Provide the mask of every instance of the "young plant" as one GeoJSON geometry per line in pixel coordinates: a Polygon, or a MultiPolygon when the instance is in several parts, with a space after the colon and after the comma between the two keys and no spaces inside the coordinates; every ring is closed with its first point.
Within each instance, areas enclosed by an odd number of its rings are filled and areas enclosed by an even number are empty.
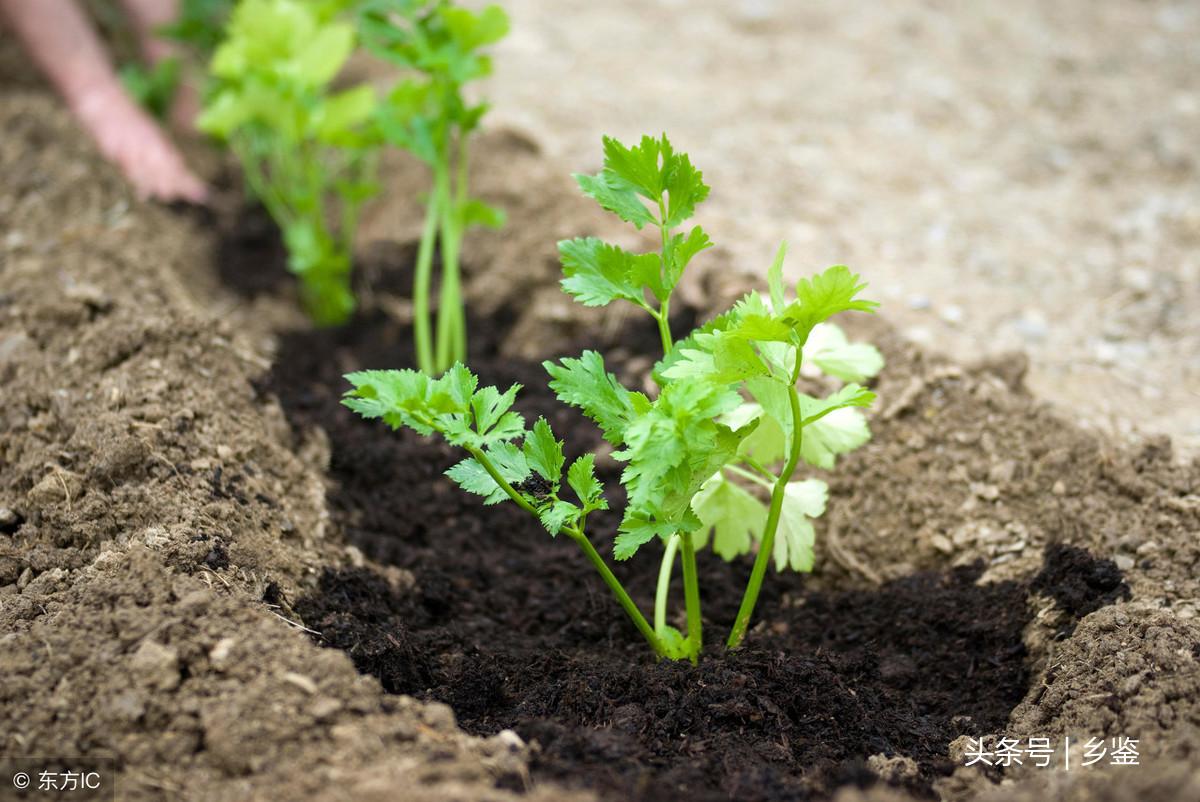
{"type": "Polygon", "coordinates": [[[797,283],[795,299],[786,298],[782,278],[783,248],[768,274],[769,298],[753,293],[676,345],[667,326],[671,296],[691,258],[712,244],[701,227],[676,232],[709,193],[701,174],[664,136],[629,147],[606,137],[604,170],[596,176],[576,176],[581,188],[601,205],[637,227],[654,226],[661,232],[659,250],[641,255],[590,237],[560,242],[565,290],[586,305],[599,306],[621,299],[643,308],[658,321],[664,355],[652,374],[659,391],[655,397],[625,388],[606,368],[603,356],[593,351],[545,365],[558,399],[583,411],[616,448],[612,457],[626,465],[620,478],[628,500],[613,548],[617,560],[629,559],[650,541],[662,540],[665,551],[652,627],[596,550],[585,531],[589,513],[608,507],[588,453],[569,466],[566,483],[575,496],[563,498],[563,448],[543,419],[530,428],[512,408],[518,389],[478,388],[476,378],[459,363],[438,380],[418,371],[368,371],[347,375],[352,387],[343,403],[362,416],[429,435],[435,432],[470,455],[447,473],[464,489],[483,496],[487,504],[510,500],[539,519],[550,534],[566,533],[580,546],[652,649],[660,657],[697,660],[702,647],[701,603],[695,552],[710,528],[718,528],[717,547],[755,520],[759,551],[727,647],[736,648],[744,637],[772,554],[801,569],[806,544],[792,535],[795,514],[816,507],[810,493],[791,481],[803,454],[805,433],[839,411],[869,405],[875,394],[851,381],[826,398],[812,398],[797,390],[806,345],[820,324],[841,311],[872,311],[877,304],[857,298],[864,285],[843,265],[797,283]],[[682,557],[687,634],[666,625],[666,602],[675,552],[682,557]],[[765,426],[782,446],[782,469],[771,470],[772,458],[756,459],[749,446],[765,426]],[[724,478],[726,470],[766,486],[771,500],[760,516],[755,498],[724,478]]]}
{"type": "Polygon", "coordinates": [[[491,73],[491,60],[480,50],[504,37],[510,28],[507,16],[499,6],[491,5],[477,13],[454,5],[447,0],[365,0],[360,8],[359,23],[366,49],[416,75],[404,79],[389,92],[380,108],[378,124],[388,142],[412,153],[432,168],[433,188],[426,200],[426,213],[416,264],[414,292],[414,327],[417,365],[428,373],[439,373],[466,356],[466,321],[461,289],[459,260],[464,232],[472,223],[500,227],[505,220],[501,212],[468,195],[469,140],[487,109],[486,104],[470,104],[463,95],[464,85],[491,73]],[[440,246],[441,276],[435,337],[431,321],[431,289],[435,246],[440,246]]]}
{"type": "Polygon", "coordinates": [[[203,130],[228,141],[242,165],[251,192],[258,197],[281,228],[291,271],[300,278],[303,303],[317,325],[336,325],[347,320],[356,306],[350,279],[359,207],[377,191],[374,179],[377,142],[371,122],[377,103],[373,88],[365,84],[333,93],[329,86],[355,48],[356,34],[353,25],[336,20],[335,13],[343,3],[296,0],[243,0],[233,12],[225,39],[217,49],[209,69],[217,85],[198,123],[203,130]]]}

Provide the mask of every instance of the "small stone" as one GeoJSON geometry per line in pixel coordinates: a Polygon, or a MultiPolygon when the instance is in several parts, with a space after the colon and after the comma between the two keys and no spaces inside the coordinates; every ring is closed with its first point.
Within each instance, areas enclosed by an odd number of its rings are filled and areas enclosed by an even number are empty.
{"type": "Polygon", "coordinates": [[[218,670],[222,670],[228,665],[232,650],[236,643],[235,639],[227,637],[219,640],[212,648],[209,653],[209,658],[214,668],[218,670]]]}
{"type": "Polygon", "coordinates": [[[956,326],[962,322],[964,318],[964,313],[962,307],[955,305],[949,305],[941,309],[939,316],[945,323],[956,326]]]}
{"type": "Polygon", "coordinates": [[[908,300],[909,308],[915,311],[923,311],[928,310],[931,306],[931,302],[928,297],[921,295],[912,295],[908,300]]]}
{"type": "Polygon", "coordinates": [[[1158,544],[1154,541],[1148,541],[1137,547],[1136,552],[1138,556],[1145,556],[1154,552],[1160,548],[1158,544]]]}
{"type": "Polygon", "coordinates": [[[990,501],[994,501],[998,499],[1000,494],[999,488],[995,484],[972,483],[971,488],[972,493],[983,500],[990,501]]]}
{"type": "Polygon", "coordinates": [[[1093,348],[1094,359],[1100,364],[1105,365],[1111,365],[1117,362],[1119,357],[1119,350],[1115,344],[1108,342],[1102,341],[1095,344],[1093,348]]]}
{"type": "Polygon", "coordinates": [[[1135,567],[1135,559],[1129,556],[1124,554],[1115,556],[1114,562],[1119,570],[1123,571],[1128,571],[1135,567]]]}
{"type": "Polygon", "coordinates": [[[113,699],[109,706],[110,711],[118,718],[129,722],[136,722],[145,714],[145,703],[141,695],[137,692],[129,690],[119,694],[113,699]]]}
{"type": "Polygon", "coordinates": [[[325,720],[330,718],[340,711],[343,706],[339,700],[329,697],[320,697],[313,702],[309,709],[310,714],[317,720],[325,720]]]}
{"type": "Polygon", "coordinates": [[[143,641],[131,657],[130,666],[135,675],[138,675],[145,684],[161,690],[171,690],[178,686],[181,680],[178,652],[172,648],[148,639],[143,641]]]}
{"type": "Polygon", "coordinates": [[[1016,332],[1025,340],[1031,342],[1039,342],[1045,340],[1049,333],[1049,328],[1044,316],[1038,310],[1028,310],[1020,317],[1015,320],[1012,325],[1016,332]]]}
{"type": "Polygon", "coordinates": [[[316,683],[308,677],[294,672],[284,672],[281,676],[282,680],[294,686],[311,695],[315,695],[319,689],[316,683]]]}
{"type": "Polygon", "coordinates": [[[1016,460],[1007,460],[991,466],[988,477],[990,482],[1002,484],[1011,482],[1015,476],[1017,465],[1016,460]]]}
{"type": "Polygon", "coordinates": [[[224,461],[230,461],[234,455],[233,449],[227,445],[218,445],[216,449],[218,458],[224,461]]]}
{"type": "Polygon", "coordinates": [[[954,547],[951,541],[944,534],[936,533],[930,537],[931,545],[937,550],[945,554],[952,554],[954,551],[954,547]]]}
{"type": "Polygon", "coordinates": [[[1051,489],[1052,493],[1057,496],[1062,496],[1066,494],[1067,490],[1065,483],[1061,480],[1056,480],[1051,489]]]}
{"type": "Polygon", "coordinates": [[[32,569],[27,566],[19,576],[16,584],[17,590],[22,590],[27,587],[32,579],[33,575],[32,569]]]}

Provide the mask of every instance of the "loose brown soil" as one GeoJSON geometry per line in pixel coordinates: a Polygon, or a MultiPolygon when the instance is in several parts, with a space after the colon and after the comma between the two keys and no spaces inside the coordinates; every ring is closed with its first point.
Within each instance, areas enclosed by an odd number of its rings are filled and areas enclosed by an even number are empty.
{"type": "MultiPolygon", "coordinates": [[[[713,652],[700,667],[656,665],[570,543],[554,541],[510,509],[484,510],[438,475],[454,457],[443,449],[356,422],[336,407],[337,374],[356,365],[399,366],[407,359],[405,281],[375,266],[403,263],[405,247],[368,259],[366,323],[339,334],[272,334],[271,325],[295,321],[290,280],[267,277],[246,300],[222,288],[212,262],[218,246],[206,224],[133,201],[54,102],[32,87],[0,97],[0,730],[3,756],[74,753],[116,759],[123,799],[389,799],[556,799],[586,785],[608,798],[810,798],[869,799],[1188,800],[1200,798],[1200,467],[1175,461],[1165,440],[1129,451],[1109,445],[1048,411],[1024,391],[1019,357],[968,368],[930,358],[876,322],[856,327],[887,351],[872,444],[843,460],[831,479],[831,509],[820,525],[818,571],[810,577],[770,577],[748,647],[733,659],[713,652]],[[1065,773],[1020,766],[998,774],[962,768],[965,736],[1138,737],[1143,765],[1065,773]]],[[[554,287],[554,239],[605,231],[603,220],[575,199],[564,170],[519,136],[495,135],[480,141],[480,189],[510,210],[509,230],[475,238],[469,250],[477,364],[488,382],[542,384],[535,357],[601,342],[634,383],[646,369],[654,340],[619,315],[576,315],[554,287]]],[[[707,627],[715,643],[748,566],[704,560],[707,627]]],[[[708,272],[686,289],[702,315],[729,298],[730,257],[712,252],[708,272]]],[[[578,451],[596,442],[572,414],[533,391],[522,401],[528,414],[546,414],[578,451]]],[[[655,566],[633,563],[619,569],[644,604],[655,566]]],[[[418,187],[412,169],[389,166],[388,186],[418,187]]],[[[611,517],[595,530],[603,545],[611,517]]]]}

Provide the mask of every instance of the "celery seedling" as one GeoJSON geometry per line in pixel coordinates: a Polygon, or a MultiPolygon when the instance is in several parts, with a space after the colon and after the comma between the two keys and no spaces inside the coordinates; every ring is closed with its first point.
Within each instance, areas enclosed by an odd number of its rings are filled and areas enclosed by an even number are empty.
{"type": "Polygon", "coordinates": [[[328,88],[356,46],[355,27],[334,17],[340,3],[311,3],[300,0],[244,0],[234,10],[224,42],[217,48],[210,69],[217,86],[198,123],[203,130],[227,140],[243,167],[248,184],[282,229],[290,270],[300,277],[302,298],[309,313],[320,326],[343,323],[356,307],[350,281],[359,207],[377,191],[374,181],[376,143],[371,122],[377,102],[373,88],[365,84],[334,93],[328,88]]]}
{"type": "MultiPolygon", "coordinates": [[[[585,530],[588,513],[608,506],[593,470],[594,456],[584,454],[566,473],[576,500],[562,499],[563,449],[543,419],[527,432],[523,418],[511,410],[518,389],[477,388],[477,379],[459,363],[439,380],[413,370],[350,373],[346,405],[365,417],[440,436],[471,454],[447,473],[464,489],[482,496],[489,505],[509,499],[538,518],[551,534],[565,533],[579,544],[657,656],[696,661],[702,648],[700,596],[694,551],[711,528],[718,552],[748,550],[751,537],[761,544],[738,616],[726,642],[730,649],[742,643],[770,558],[802,571],[811,563],[811,527],[805,532],[804,519],[824,508],[824,491],[809,483],[791,481],[804,452],[804,433],[844,410],[870,405],[875,394],[851,381],[824,399],[807,396],[797,389],[807,344],[831,316],[846,311],[872,311],[877,304],[856,297],[865,285],[843,265],[797,283],[795,300],[786,298],[782,278],[783,248],[768,273],[769,298],[754,292],[679,343],[673,343],[667,321],[671,295],[691,259],[711,243],[701,228],[675,232],[709,193],[699,171],[663,137],[628,147],[606,137],[604,170],[598,176],[576,176],[584,192],[639,229],[650,224],[661,230],[659,251],[640,255],[593,238],[560,242],[565,290],[587,305],[604,305],[620,298],[643,308],[657,320],[665,355],[651,374],[659,389],[655,398],[626,388],[606,369],[602,355],[593,351],[545,365],[557,397],[595,421],[625,467],[621,476],[628,500],[613,548],[616,560],[628,559],[653,539],[664,541],[666,553],[652,627],[590,542],[585,530]],[[688,634],[665,624],[665,598],[675,551],[682,555],[688,634]],[[771,494],[767,507],[725,477],[727,473],[762,484],[771,494]],[[752,447],[759,430],[769,430],[782,453],[752,447]],[[745,549],[729,549],[729,541],[745,538],[745,549]],[[777,474],[771,467],[779,458],[784,464],[777,474]]],[[[847,375],[857,370],[865,377],[872,368],[862,351],[850,354],[826,328],[831,343],[827,362],[847,375]]],[[[813,454],[830,456],[850,446],[829,437],[813,454]]]]}
{"type": "Polygon", "coordinates": [[[491,59],[480,50],[504,37],[510,28],[506,13],[494,4],[477,13],[453,5],[447,0],[366,0],[361,6],[359,19],[365,46],[375,54],[415,74],[399,82],[386,97],[379,114],[379,126],[388,142],[409,151],[431,167],[434,188],[426,200],[426,214],[418,251],[414,283],[414,330],[417,364],[425,372],[438,373],[466,357],[466,324],[459,265],[462,240],[467,227],[477,223],[499,228],[503,223],[503,213],[468,195],[468,142],[487,109],[486,104],[470,104],[463,95],[464,84],[491,74],[491,59]],[[442,269],[435,338],[432,331],[430,298],[435,245],[440,245],[442,269]]]}

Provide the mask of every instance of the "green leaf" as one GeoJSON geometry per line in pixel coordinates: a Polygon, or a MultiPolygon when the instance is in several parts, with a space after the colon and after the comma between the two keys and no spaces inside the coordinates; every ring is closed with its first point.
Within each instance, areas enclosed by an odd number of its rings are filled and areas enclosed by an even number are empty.
{"type": "Polygon", "coordinates": [[[800,403],[802,420],[801,426],[806,427],[832,412],[836,410],[848,407],[868,407],[876,397],[875,393],[854,383],[849,383],[824,399],[815,399],[804,394],[800,394],[800,403]]]}
{"type": "Polygon", "coordinates": [[[318,140],[337,144],[344,141],[347,134],[368,120],[374,112],[377,101],[374,89],[368,85],[362,85],[327,98],[319,107],[312,121],[313,133],[318,140]]]}
{"type": "Polygon", "coordinates": [[[613,185],[605,173],[594,176],[576,174],[574,177],[584,194],[596,201],[601,207],[615,214],[623,220],[636,226],[639,230],[648,224],[657,224],[656,219],[638,198],[634,191],[623,185],[613,185]]]}
{"type": "Polygon", "coordinates": [[[482,465],[473,458],[468,458],[453,466],[444,474],[455,482],[465,491],[483,496],[485,504],[490,505],[499,503],[509,499],[508,495],[495,481],[482,465]]]}
{"type": "Polygon", "coordinates": [[[506,215],[503,210],[476,199],[471,199],[464,204],[461,212],[464,226],[481,225],[488,228],[497,229],[502,228],[506,222],[506,215]]]}
{"type": "Polygon", "coordinates": [[[495,387],[489,386],[478,391],[471,399],[471,405],[474,415],[477,432],[484,438],[484,442],[497,442],[519,436],[524,432],[524,422],[522,416],[510,409],[520,388],[520,384],[515,384],[502,394],[495,387]]]}
{"type": "Polygon", "coordinates": [[[585,512],[600,509],[608,509],[608,505],[603,496],[603,487],[595,475],[594,466],[594,454],[588,453],[576,459],[569,468],[567,473],[568,483],[583,504],[585,512]]]}
{"type": "Polygon", "coordinates": [[[693,216],[696,206],[708,197],[710,189],[703,181],[702,173],[694,168],[686,154],[671,151],[669,143],[664,134],[662,141],[664,160],[664,186],[668,196],[666,226],[673,228],[693,216]]]}
{"type": "Polygon", "coordinates": [[[324,86],[334,78],[348,59],[354,48],[355,40],[355,32],[353,26],[347,23],[331,23],[319,30],[310,41],[297,43],[298,51],[291,60],[289,72],[304,85],[312,87],[324,86]]]}
{"type": "Polygon", "coordinates": [[[768,281],[771,303],[774,313],[778,314],[782,313],[785,307],[785,299],[782,274],[783,265],[787,252],[787,242],[781,242],[773,262],[768,271],[768,281]]]}
{"type": "Polygon", "coordinates": [[[783,319],[797,331],[801,344],[805,341],[814,326],[841,312],[848,311],[872,312],[878,306],[877,302],[856,299],[857,294],[865,288],[866,284],[860,282],[860,275],[852,273],[846,266],[838,265],[829,268],[811,279],[801,279],[796,286],[797,300],[785,309],[783,319]]]}
{"type": "Polygon", "coordinates": [[[697,540],[697,547],[703,547],[711,532],[714,551],[725,560],[729,560],[750,550],[752,540],[760,538],[766,523],[767,509],[764,504],[741,487],[725,478],[719,471],[705,482],[692,500],[692,508],[703,525],[697,540]]]}
{"type": "Polygon", "coordinates": [[[437,9],[451,37],[462,51],[469,52],[498,41],[508,34],[510,25],[507,14],[498,5],[490,5],[477,14],[467,9],[445,6],[437,9]]]}
{"type": "Polygon", "coordinates": [[[525,438],[523,448],[528,465],[551,484],[554,493],[557,493],[565,460],[563,453],[563,442],[556,440],[550,427],[544,418],[539,418],[525,438]]]}
{"type": "Polygon", "coordinates": [[[672,255],[669,267],[668,282],[672,288],[677,284],[691,260],[700,252],[709,248],[713,245],[707,233],[700,226],[694,226],[685,238],[683,234],[677,234],[672,237],[670,247],[672,255]]]}
{"type": "Polygon", "coordinates": [[[786,566],[797,572],[809,572],[813,568],[815,535],[811,519],[824,513],[828,494],[827,487],[823,481],[813,479],[786,484],[778,528],[773,547],[773,555],[777,571],[783,571],[786,566]]]}
{"type": "Polygon", "coordinates": [[[626,560],[633,556],[641,546],[651,541],[656,537],[665,538],[679,531],[680,524],[670,521],[652,521],[640,516],[627,517],[622,522],[619,529],[619,533],[614,542],[614,557],[618,560],[626,560]]]}
{"type": "Polygon", "coordinates": [[[605,171],[620,184],[627,186],[648,199],[656,203],[664,190],[663,175],[660,165],[660,156],[662,152],[662,142],[648,136],[643,136],[639,145],[627,147],[612,137],[604,136],[602,139],[605,171]]]}
{"type": "Polygon", "coordinates": [[[813,328],[804,347],[804,371],[810,375],[816,373],[810,368],[817,368],[827,374],[848,382],[862,382],[878,374],[884,365],[884,360],[879,350],[869,343],[849,343],[843,330],[834,323],[820,323],[813,328]]]}
{"type": "Polygon", "coordinates": [[[538,515],[539,519],[548,532],[553,536],[558,534],[569,521],[573,523],[580,513],[580,509],[571,503],[555,499],[552,503],[545,505],[538,509],[538,515]]]}
{"type": "Polygon", "coordinates": [[[638,256],[593,237],[559,241],[558,248],[565,278],[561,282],[563,289],[586,306],[603,306],[619,298],[644,305],[641,274],[647,261],[652,265],[656,276],[658,271],[658,257],[652,254],[638,256]],[[633,278],[634,271],[638,271],[638,281],[633,278]]]}
{"type": "Polygon", "coordinates": [[[871,439],[871,433],[864,415],[856,409],[843,408],[834,411],[810,425],[804,427],[804,433],[801,443],[801,455],[806,462],[826,470],[832,470],[836,461],[836,456],[853,450],[863,445],[871,439]]]}
{"type": "Polygon", "coordinates": [[[542,364],[552,378],[549,385],[562,402],[578,408],[599,425],[606,440],[614,444],[622,444],[624,431],[635,417],[639,399],[642,405],[647,405],[645,397],[624,388],[613,374],[606,372],[602,355],[593,351],[584,351],[580,358],[562,358],[560,365],[547,361],[542,364]]]}

